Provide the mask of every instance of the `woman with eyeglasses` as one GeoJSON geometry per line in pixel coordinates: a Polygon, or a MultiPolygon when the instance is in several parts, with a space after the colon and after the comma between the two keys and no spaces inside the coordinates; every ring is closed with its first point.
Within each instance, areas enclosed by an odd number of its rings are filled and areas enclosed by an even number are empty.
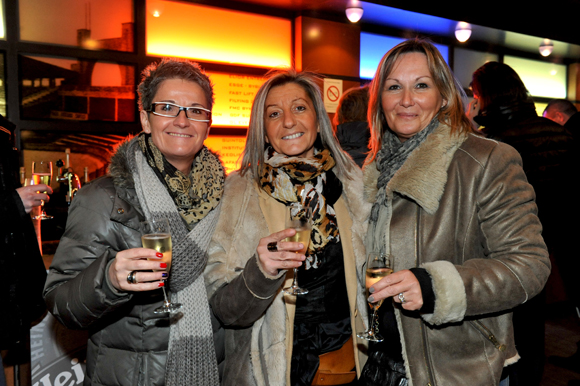
{"type": "Polygon", "coordinates": [[[212,320],[202,274],[206,261],[208,244],[217,222],[225,176],[221,161],[203,145],[210,129],[213,91],[210,81],[197,64],[186,60],[166,58],[145,68],[139,88],[140,118],[143,130],[139,135],[121,144],[111,159],[109,174],[84,186],[72,202],[65,232],[61,240],[50,269],[44,295],[49,309],[56,318],[67,327],[89,331],[85,385],[218,385],[219,381],[213,337],[212,320]],[[141,247],[140,221],[167,217],[170,225],[173,245],[171,271],[162,260],[159,252],[141,247]],[[171,301],[182,303],[183,307],[178,314],[157,314],[153,311],[163,303],[162,287],[166,278],[171,301]]]}

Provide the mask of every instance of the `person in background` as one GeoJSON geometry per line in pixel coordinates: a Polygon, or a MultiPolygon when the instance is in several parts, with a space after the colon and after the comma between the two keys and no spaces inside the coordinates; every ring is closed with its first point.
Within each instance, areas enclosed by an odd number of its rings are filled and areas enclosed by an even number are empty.
{"type": "Polygon", "coordinates": [[[547,118],[571,130],[573,136],[577,130],[580,130],[580,114],[573,103],[564,99],[555,99],[550,101],[544,110],[543,117],[547,118]]]}
{"type": "MultiPolygon", "coordinates": [[[[42,200],[48,201],[53,189],[43,184],[21,187],[18,174],[19,168],[18,153],[13,143],[15,126],[0,114],[0,238],[1,242],[0,251],[0,350],[12,349],[19,352],[28,352],[28,358],[23,362],[30,362],[30,351],[27,346],[31,324],[45,314],[46,308],[42,295],[42,291],[46,277],[46,272],[40,251],[35,231],[29,214],[34,207],[40,206],[42,200]]],[[[5,385],[3,366],[0,370],[0,385],[5,385]]]]}
{"type": "MultiPolygon", "coordinates": [[[[484,127],[479,131],[489,138],[504,142],[514,147],[522,157],[524,170],[530,184],[534,187],[540,220],[543,226],[542,235],[552,256],[559,268],[565,286],[572,299],[577,299],[580,293],[576,276],[579,261],[573,257],[576,252],[573,246],[574,232],[562,219],[564,213],[572,214],[577,212],[576,205],[570,207],[563,198],[571,192],[575,184],[573,176],[576,172],[573,166],[573,139],[569,131],[551,120],[537,116],[534,103],[519,75],[508,65],[496,62],[488,62],[474,72],[471,86],[474,94],[474,100],[469,114],[476,123],[484,127]]],[[[514,326],[517,349],[522,358],[512,369],[510,376],[510,384],[531,386],[540,384],[544,368],[545,291],[514,310],[514,326]]]]}
{"type": "Polygon", "coordinates": [[[368,86],[351,88],[342,94],[334,119],[334,123],[336,126],[336,135],[341,147],[350,155],[358,166],[362,167],[366,158],[369,149],[368,144],[370,137],[370,131],[367,121],[368,101],[369,99],[368,86]]]}
{"type": "Polygon", "coordinates": [[[364,169],[365,198],[373,203],[365,242],[367,250],[392,254],[396,271],[370,287],[370,302],[393,299],[394,307],[388,310],[384,301],[381,332],[386,340],[371,348],[360,385],[373,385],[403,368],[403,375],[412,385],[466,385],[475,386],[506,385],[508,381],[502,374],[504,367],[516,362],[519,358],[513,339],[511,309],[527,301],[542,290],[550,273],[550,263],[543,239],[532,186],[527,183],[519,154],[508,145],[473,134],[463,108],[463,92],[439,51],[429,41],[414,39],[398,44],[382,58],[370,87],[369,118],[371,129],[371,150],[364,169]]]}
{"type": "Polygon", "coordinates": [[[225,175],[221,161],[204,146],[211,124],[211,114],[214,98],[210,80],[196,63],[183,59],[166,58],[145,68],[138,88],[141,126],[143,130],[138,136],[123,143],[112,157],[108,175],[97,179],[83,187],[72,202],[65,231],[50,268],[44,294],[50,312],[68,328],[89,329],[85,385],[169,385],[197,385],[218,386],[219,377],[213,338],[212,317],[203,280],[209,241],[217,223],[225,175]],[[140,220],[168,218],[172,235],[172,269],[167,273],[167,264],[160,261],[163,254],[141,247],[140,220]],[[182,310],[174,317],[153,312],[163,303],[162,280],[168,278],[172,301],[184,304],[182,310]]]}
{"type": "Polygon", "coordinates": [[[224,194],[222,215],[210,246],[206,277],[211,307],[226,329],[226,355],[223,385],[280,385],[310,385],[323,379],[326,385],[351,384],[365,362],[364,348],[366,342],[356,338],[356,331],[363,331],[363,318],[367,315],[364,290],[357,275],[365,258],[363,239],[366,228],[363,220],[371,207],[362,203],[362,172],[339,146],[324,106],[315,74],[290,70],[275,73],[261,86],[254,100],[247,139],[240,170],[229,175],[224,194]],[[311,208],[313,213],[313,229],[306,254],[294,253],[302,249],[303,243],[283,241],[296,233],[295,229],[285,229],[284,220],[292,204],[298,202],[311,208]],[[295,296],[283,293],[282,288],[290,285],[294,267],[299,267],[298,284],[309,291],[306,295],[295,296]]]}

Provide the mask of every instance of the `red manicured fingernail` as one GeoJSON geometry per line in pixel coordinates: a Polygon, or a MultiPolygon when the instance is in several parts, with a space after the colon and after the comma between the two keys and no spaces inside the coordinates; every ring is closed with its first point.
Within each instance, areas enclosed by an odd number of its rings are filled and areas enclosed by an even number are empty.
{"type": "Polygon", "coordinates": [[[159,284],[158,282],[158,289],[160,287],[164,287],[165,285],[165,283],[164,282],[160,282],[159,284]]]}
{"type": "Polygon", "coordinates": [[[160,268],[167,268],[167,263],[160,263],[160,268]]]}
{"type": "Polygon", "coordinates": [[[157,252],[156,255],[156,257],[161,257],[159,258],[163,257],[163,254],[159,252],[157,252]]]}

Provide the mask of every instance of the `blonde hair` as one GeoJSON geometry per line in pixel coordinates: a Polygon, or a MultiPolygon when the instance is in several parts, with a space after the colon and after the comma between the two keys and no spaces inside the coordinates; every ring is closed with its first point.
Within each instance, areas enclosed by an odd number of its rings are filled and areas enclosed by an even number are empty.
{"type": "Polygon", "coordinates": [[[338,176],[346,176],[346,172],[351,170],[356,166],[351,158],[343,152],[334,134],[330,120],[326,112],[317,79],[321,78],[316,74],[311,72],[298,72],[293,68],[285,70],[275,70],[258,91],[253,102],[245,148],[242,154],[242,159],[240,171],[242,175],[251,170],[254,179],[258,182],[263,171],[264,159],[264,152],[267,146],[265,139],[266,132],[264,123],[266,98],[272,88],[290,83],[296,84],[302,87],[310,98],[314,107],[319,127],[319,133],[318,137],[323,147],[329,150],[336,162],[335,171],[338,176]]]}
{"type": "Polygon", "coordinates": [[[382,110],[382,91],[386,80],[392,71],[397,60],[404,54],[417,52],[425,55],[431,76],[443,99],[447,101],[446,105],[442,107],[438,116],[439,121],[451,127],[451,133],[466,133],[471,131],[470,123],[464,111],[463,105],[464,91],[436,47],[430,41],[423,39],[411,39],[399,44],[387,52],[380,61],[376,74],[370,85],[370,95],[368,115],[368,121],[371,129],[370,152],[365,163],[372,162],[382,146],[382,135],[388,126],[382,110]]]}

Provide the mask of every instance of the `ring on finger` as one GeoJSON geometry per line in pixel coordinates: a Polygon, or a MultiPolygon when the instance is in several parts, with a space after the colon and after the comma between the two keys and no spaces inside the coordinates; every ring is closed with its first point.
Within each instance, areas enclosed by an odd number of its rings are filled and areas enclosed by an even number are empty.
{"type": "Polygon", "coordinates": [[[136,278],[136,275],[137,271],[132,271],[128,274],[127,279],[128,283],[131,284],[137,284],[138,282],[136,278]]]}
{"type": "Polygon", "coordinates": [[[267,246],[268,251],[273,252],[277,252],[278,250],[277,242],[269,242],[267,246]]]}
{"type": "Polygon", "coordinates": [[[398,298],[402,304],[406,303],[406,302],[403,292],[401,292],[400,294],[399,292],[398,298]]]}

